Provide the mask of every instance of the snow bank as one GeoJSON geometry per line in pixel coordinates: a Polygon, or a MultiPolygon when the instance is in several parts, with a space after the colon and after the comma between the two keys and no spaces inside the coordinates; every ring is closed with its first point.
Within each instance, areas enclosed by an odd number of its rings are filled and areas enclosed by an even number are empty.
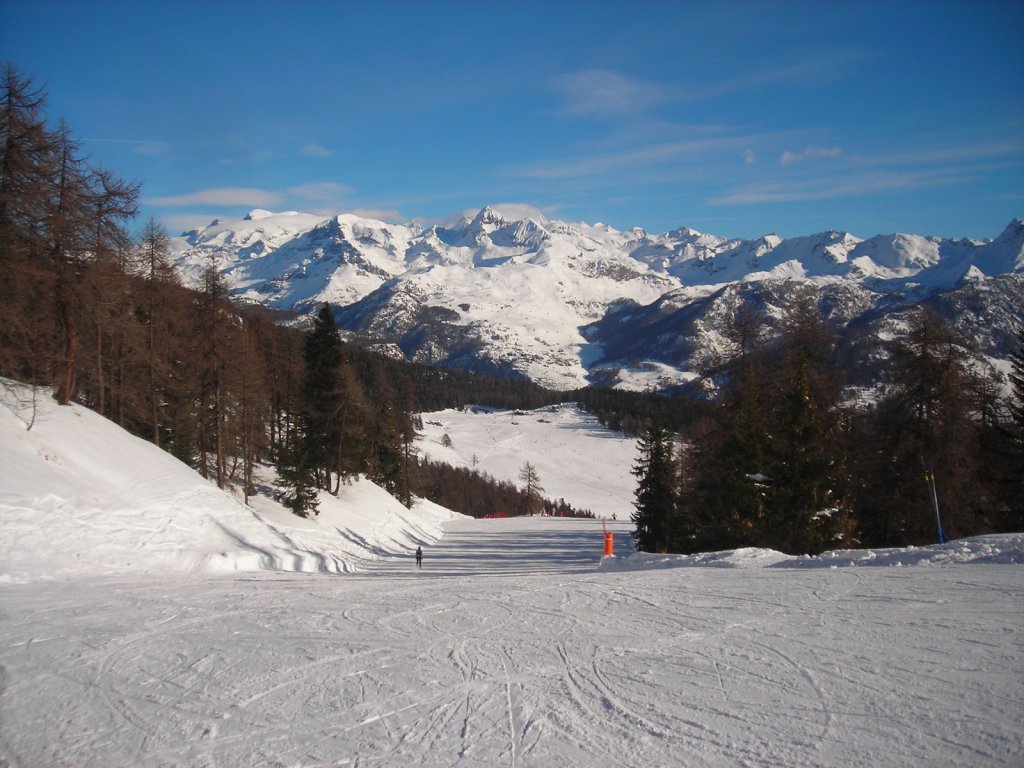
{"type": "Polygon", "coordinates": [[[268,497],[258,498],[248,507],[154,445],[132,436],[96,413],[78,406],[58,407],[49,394],[0,379],[0,549],[0,582],[14,583],[131,572],[158,574],[266,570],[336,573],[357,570],[359,562],[406,550],[441,537],[443,522],[457,515],[426,501],[409,509],[365,479],[344,487],[338,498],[323,494],[319,519],[300,520],[268,497]]]}
{"type": "Polygon", "coordinates": [[[604,570],[638,570],[701,567],[736,568],[775,568],[798,569],[877,566],[894,567],[941,565],[969,563],[1004,564],[1024,564],[1024,533],[972,537],[933,546],[880,549],[830,551],[817,556],[792,556],[768,549],[750,548],[692,555],[664,555],[640,552],[603,558],[600,567],[604,570]]]}

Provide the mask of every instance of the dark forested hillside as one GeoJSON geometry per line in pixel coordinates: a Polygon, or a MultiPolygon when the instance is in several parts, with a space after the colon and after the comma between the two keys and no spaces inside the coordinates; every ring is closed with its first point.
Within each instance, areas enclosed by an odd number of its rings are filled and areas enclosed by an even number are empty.
{"type": "MultiPolygon", "coordinates": [[[[862,381],[863,372],[844,366],[836,334],[810,296],[796,305],[779,335],[770,335],[758,307],[745,304],[735,316],[730,349],[713,375],[721,388],[710,408],[679,431],[677,452],[655,416],[642,431],[636,504],[637,542],[640,548],[690,552],[757,546],[799,555],[847,546],[894,546],[929,543],[985,533],[1020,530],[1024,525],[1022,472],[1024,443],[1020,438],[1020,414],[1024,396],[1022,375],[1011,376],[1012,390],[1007,394],[996,376],[940,316],[922,308],[909,313],[907,336],[889,342],[889,356],[879,361],[872,397],[859,400],[849,386],[862,381]]],[[[1021,334],[1013,361],[1019,371],[1024,338],[1021,334]]]]}

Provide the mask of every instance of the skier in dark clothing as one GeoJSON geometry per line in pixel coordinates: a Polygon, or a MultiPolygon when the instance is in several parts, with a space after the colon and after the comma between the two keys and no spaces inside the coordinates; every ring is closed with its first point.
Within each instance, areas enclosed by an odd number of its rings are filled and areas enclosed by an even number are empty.
{"type": "Polygon", "coordinates": [[[422,550],[418,545],[415,555],[417,568],[422,568],[422,550]]]}

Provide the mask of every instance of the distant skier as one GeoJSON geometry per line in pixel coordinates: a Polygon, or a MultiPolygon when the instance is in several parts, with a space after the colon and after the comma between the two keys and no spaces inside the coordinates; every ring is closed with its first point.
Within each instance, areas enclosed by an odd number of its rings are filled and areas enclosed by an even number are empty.
{"type": "Polygon", "coordinates": [[[417,568],[422,568],[422,550],[418,545],[415,555],[417,568]]]}

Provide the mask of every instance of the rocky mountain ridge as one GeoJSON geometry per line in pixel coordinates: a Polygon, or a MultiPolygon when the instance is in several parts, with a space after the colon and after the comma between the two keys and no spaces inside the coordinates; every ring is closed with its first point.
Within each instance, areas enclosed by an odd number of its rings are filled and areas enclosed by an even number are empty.
{"type": "Polygon", "coordinates": [[[782,319],[797,290],[813,292],[826,314],[840,328],[878,337],[898,333],[902,315],[922,302],[939,309],[985,356],[998,362],[1007,356],[1024,304],[1024,220],[1016,219],[994,240],[946,239],[901,233],[863,238],[835,231],[785,239],[773,234],[750,240],[731,239],[683,228],[662,234],[547,219],[539,215],[519,219],[487,207],[448,226],[388,223],[347,214],[322,219],[308,214],[254,211],[242,221],[218,221],[174,239],[175,261],[186,281],[196,281],[203,267],[213,262],[223,272],[236,299],[303,313],[330,302],[342,329],[395,343],[409,359],[526,378],[560,389],[599,383],[631,388],[664,388],[693,380],[722,345],[721,325],[742,298],[761,303],[770,324],[782,319]]]}

